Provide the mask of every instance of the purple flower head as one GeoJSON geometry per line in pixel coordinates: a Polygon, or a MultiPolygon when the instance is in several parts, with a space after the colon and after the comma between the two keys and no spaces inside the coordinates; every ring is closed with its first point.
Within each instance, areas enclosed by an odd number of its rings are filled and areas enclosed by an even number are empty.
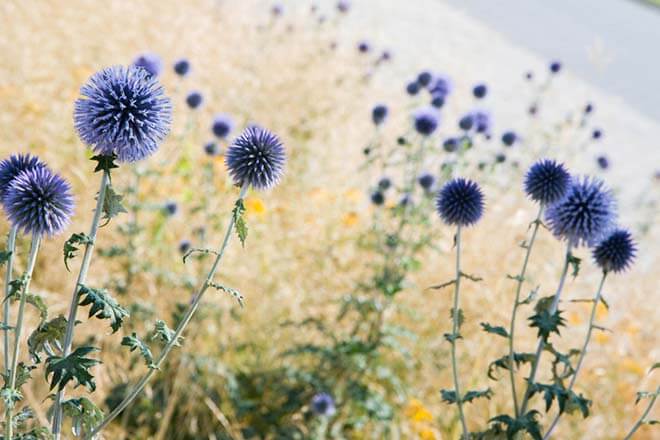
{"type": "Polygon", "coordinates": [[[241,186],[247,184],[257,189],[267,189],[278,183],[282,176],[286,159],[284,147],[277,136],[266,129],[255,126],[248,126],[226,151],[225,161],[234,183],[241,186]]]}
{"type": "Polygon", "coordinates": [[[440,116],[438,111],[432,107],[425,107],[416,110],[413,114],[413,121],[415,129],[418,133],[424,136],[429,136],[436,130],[440,122],[440,116]]]}
{"type": "Polygon", "coordinates": [[[598,139],[602,138],[603,132],[602,130],[597,128],[598,129],[594,129],[592,133],[592,138],[595,140],[600,140],[598,139]]]}
{"type": "Polygon", "coordinates": [[[597,157],[597,163],[600,169],[605,170],[607,170],[608,169],[610,164],[608,158],[605,156],[601,156],[597,157]]]}
{"type": "Polygon", "coordinates": [[[180,242],[178,248],[178,249],[181,254],[185,254],[190,250],[192,245],[190,241],[190,240],[185,239],[181,241],[180,242]]]}
{"type": "Polygon", "coordinates": [[[490,113],[483,110],[476,110],[472,113],[474,120],[474,127],[477,133],[489,134],[491,130],[492,120],[490,113]]]}
{"type": "Polygon", "coordinates": [[[441,96],[446,99],[451,93],[453,89],[453,84],[450,78],[443,74],[436,74],[433,78],[429,88],[430,93],[434,96],[441,96]]]}
{"type": "Polygon", "coordinates": [[[518,137],[516,133],[512,131],[508,131],[502,134],[501,140],[504,145],[508,147],[510,147],[514,145],[518,139],[518,137]]]}
{"type": "Polygon", "coordinates": [[[372,110],[372,120],[375,125],[379,125],[384,122],[388,114],[388,109],[385,105],[381,104],[377,104],[372,110]]]}
{"type": "Polygon", "coordinates": [[[376,191],[371,194],[370,199],[373,204],[377,206],[379,206],[383,205],[385,201],[385,197],[383,192],[379,190],[380,191],[376,191]]]}
{"type": "Polygon", "coordinates": [[[331,416],[335,414],[336,410],[334,399],[330,395],[326,393],[318,393],[312,398],[311,405],[312,411],[316,414],[320,416],[331,416]]]}
{"type": "Polygon", "coordinates": [[[473,96],[478,99],[483,99],[486,95],[488,90],[486,84],[477,84],[473,89],[473,96]]]}
{"type": "Polygon", "coordinates": [[[422,71],[424,72],[419,73],[417,77],[417,82],[420,86],[425,87],[429,86],[433,78],[433,77],[431,73],[427,71],[422,71]]]}
{"type": "Polygon", "coordinates": [[[451,137],[446,139],[443,143],[443,148],[446,152],[451,153],[457,151],[458,148],[460,143],[460,140],[454,137],[451,137]]]}
{"type": "Polygon", "coordinates": [[[213,134],[217,137],[221,139],[226,138],[231,132],[234,126],[233,119],[229,115],[225,114],[217,114],[214,119],[211,127],[213,134]]]}
{"type": "Polygon", "coordinates": [[[546,219],[550,229],[556,237],[566,240],[576,246],[586,245],[591,246],[597,242],[612,228],[616,221],[615,201],[611,191],[607,188],[601,180],[595,178],[584,177],[573,179],[565,196],[559,201],[549,206],[546,212],[546,219]]]}
{"type": "Polygon", "coordinates": [[[181,59],[174,63],[173,68],[176,74],[182,77],[186,76],[190,71],[191,65],[190,67],[190,62],[186,59],[181,59]]]}
{"type": "Polygon", "coordinates": [[[283,13],[283,7],[282,5],[278,3],[279,4],[274,4],[271,8],[271,13],[274,17],[278,17],[282,15],[283,13]]]}
{"type": "Polygon", "coordinates": [[[556,202],[563,198],[568,191],[571,184],[571,177],[564,165],[553,160],[543,159],[532,165],[525,176],[524,185],[524,189],[527,195],[533,200],[544,205],[548,205],[556,202]]]}
{"type": "Polygon", "coordinates": [[[609,233],[604,240],[600,241],[593,250],[593,258],[597,265],[604,271],[622,272],[629,268],[635,258],[637,247],[630,232],[624,229],[618,228],[609,233]]]}
{"type": "Polygon", "coordinates": [[[20,174],[23,171],[46,166],[38,157],[28,154],[14,154],[0,163],[0,204],[4,198],[4,196],[14,178],[20,174]]]}
{"type": "Polygon", "coordinates": [[[552,61],[549,66],[550,71],[552,74],[556,74],[559,73],[562,67],[561,63],[558,61],[552,61]]]}
{"type": "Polygon", "coordinates": [[[97,155],[116,155],[120,162],[134,162],[145,158],[155,152],[170,130],[172,111],[171,102],[164,94],[163,88],[154,77],[148,74],[146,70],[134,67],[113,66],[95,73],[81,89],[82,97],[76,100],[74,110],[74,125],[82,141],[90,147],[97,155]]]}
{"type": "Polygon", "coordinates": [[[204,145],[204,150],[207,155],[211,157],[216,156],[220,153],[220,149],[216,142],[210,141],[204,145]]]}
{"type": "Polygon", "coordinates": [[[378,187],[381,191],[385,191],[389,189],[392,185],[390,178],[386,177],[382,177],[378,182],[378,187]]]}
{"type": "Polygon", "coordinates": [[[138,56],[133,62],[133,66],[141,68],[147,71],[149,75],[155,77],[159,76],[162,70],[163,64],[161,58],[157,54],[151,53],[146,53],[138,56]]]}
{"type": "Polygon", "coordinates": [[[436,199],[436,209],[442,220],[449,225],[464,226],[469,226],[474,224],[481,218],[484,208],[484,197],[480,187],[476,182],[462,178],[455,178],[445,184],[439,192],[436,199]]]}
{"type": "Polygon", "coordinates": [[[349,1],[347,0],[341,0],[337,2],[337,8],[339,12],[344,13],[348,12],[350,8],[351,5],[349,1]]]}
{"type": "Polygon", "coordinates": [[[369,44],[365,41],[362,41],[358,43],[358,51],[361,53],[365,53],[369,52],[370,48],[369,44]]]}
{"type": "Polygon", "coordinates": [[[176,202],[174,201],[168,201],[164,204],[163,209],[163,213],[167,216],[174,216],[178,211],[178,206],[176,202]]]}
{"type": "Polygon", "coordinates": [[[52,236],[62,232],[68,224],[74,208],[74,203],[69,183],[58,175],[53,173],[45,165],[21,171],[12,181],[5,193],[4,200],[4,207],[11,223],[27,234],[45,235],[52,236]]]}
{"type": "Polygon", "coordinates": [[[408,95],[413,96],[418,94],[420,90],[420,86],[418,82],[414,81],[409,83],[406,86],[406,91],[408,95]]]}
{"type": "Polygon", "coordinates": [[[429,191],[433,186],[435,182],[435,178],[432,174],[428,173],[425,173],[421,175],[417,179],[419,184],[424,190],[429,191]]]}
{"type": "Polygon", "coordinates": [[[190,109],[196,109],[202,105],[203,101],[203,96],[200,92],[196,91],[192,91],[187,95],[186,99],[186,103],[190,109]]]}

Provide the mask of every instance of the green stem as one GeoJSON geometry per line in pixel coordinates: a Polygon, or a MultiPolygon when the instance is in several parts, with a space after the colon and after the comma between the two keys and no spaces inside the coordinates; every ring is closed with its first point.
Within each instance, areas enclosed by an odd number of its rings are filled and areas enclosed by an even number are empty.
{"type": "Polygon", "coordinates": [[[526,273],[531,253],[541,221],[543,210],[543,205],[541,205],[535,221],[530,241],[526,245],[526,253],[520,274],[518,275],[515,299],[513,307],[509,330],[509,373],[516,418],[520,415],[515,380],[515,373],[514,369],[515,365],[514,348],[515,326],[517,311],[520,305],[520,296],[526,273]]]}
{"type": "Polygon", "coordinates": [[[641,417],[637,421],[623,440],[629,440],[641,426],[642,424],[646,423],[646,419],[650,413],[660,393],[660,387],[659,385],[641,417]]]}
{"type": "MultiPolygon", "coordinates": [[[[200,287],[169,343],[163,349],[160,353],[154,364],[131,391],[113,411],[107,416],[103,420],[91,433],[85,435],[85,439],[89,440],[99,433],[127,407],[142,391],[153,376],[160,368],[165,358],[177,343],[192,318],[198,307],[204,294],[209,288],[218,269],[222,258],[229,242],[234,225],[234,219],[232,215],[226,231],[223,242],[212,266],[204,282],[200,287]]],[[[247,192],[248,185],[244,183],[239,196],[239,200],[242,200],[247,192]]]]}
{"type": "MultiPolygon", "coordinates": [[[[530,396],[531,388],[534,383],[540,362],[543,350],[545,344],[542,338],[539,338],[538,345],[532,365],[530,376],[527,381],[527,385],[521,407],[520,414],[524,416],[530,396]]],[[[564,286],[570,263],[572,244],[570,241],[567,246],[564,264],[558,287],[553,299],[552,304],[549,311],[553,315],[557,310],[561,294],[564,286]]]]}
{"type": "MultiPolygon", "coordinates": [[[[97,197],[97,201],[90,229],[89,240],[86,245],[79,273],[72,293],[72,297],[68,315],[67,325],[63,347],[63,356],[65,357],[69,355],[71,351],[79,298],[78,294],[80,286],[85,284],[94,251],[95,244],[101,218],[107,187],[110,181],[110,172],[104,169],[97,197]]],[[[62,419],[62,410],[61,406],[64,395],[64,390],[60,389],[56,396],[53,411],[52,432],[55,440],[59,440],[61,435],[62,419]]]]}
{"type": "Polygon", "coordinates": [[[4,301],[3,306],[3,315],[4,351],[4,371],[5,375],[8,375],[10,358],[9,357],[9,351],[10,347],[9,342],[9,334],[10,306],[9,302],[7,299],[10,293],[10,282],[12,281],[13,269],[13,264],[15,252],[16,237],[18,229],[16,226],[12,226],[9,233],[7,244],[7,251],[9,254],[6,264],[4,301]]]}
{"type": "MultiPolygon", "coordinates": [[[[33,234],[31,247],[27,267],[24,278],[25,283],[22,289],[17,318],[16,325],[14,331],[14,342],[13,351],[9,373],[8,390],[14,390],[16,383],[18,361],[20,349],[20,340],[22,332],[26,301],[29,289],[33,271],[35,266],[40,243],[40,235],[33,234]]],[[[5,439],[13,439],[13,417],[12,413],[13,405],[6,405],[5,439]]]]}
{"type": "Polygon", "coordinates": [[[461,273],[460,264],[461,240],[461,228],[459,224],[456,234],[456,268],[455,289],[453,305],[453,314],[452,318],[453,324],[452,332],[451,351],[452,372],[458,410],[463,432],[462,438],[469,439],[469,433],[463,409],[462,400],[458,376],[458,370],[456,350],[456,344],[459,333],[459,300],[461,273]]]}
{"type": "MultiPolygon", "coordinates": [[[[608,273],[604,270],[592,307],[590,317],[588,331],[577,362],[576,367],[566,392],[570,393],[573,388],[587,352],[587,347],[590,341],[594,326],[594,322],[598,305],[601,300],[602,290],[608,273]]],[[[552,432],[556,426],[562,414],[560,411],[555,417],[544,437],[543,440],[549,439],[552,432]]]]}

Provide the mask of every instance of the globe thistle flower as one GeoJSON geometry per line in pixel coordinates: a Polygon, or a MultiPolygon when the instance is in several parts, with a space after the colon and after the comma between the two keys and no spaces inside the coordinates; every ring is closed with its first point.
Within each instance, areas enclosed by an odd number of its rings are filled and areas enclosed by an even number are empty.
{"type": "Polygon", "coordinates": [[[459,119],[459,128],[465,131],[467,131],[471,130],[474,125],[474,117],[470,112],[459,119]]]}
{"type": "Polygon", "coordinates": [[[385,197],[382,191],[376,191],[371,194],[370,199],[373,204],[377,206],[379,206],[383,205],[385,201],[385,197]]]}
{"type": "Polygon", "coordinates": [[[176,74],[182,77],[186,76],[190,71],[190,62],[186,59],[181,59],[174,63],[173,68],[176,74]]]}
{"type": "Polygon", "coordinates": [[[594,111],[594,107],[592,103],[587,103],[584,108],[584,113],[586,114],[590,114],[594,111]]]}
{"type": "Polygon", "coordinates": [[[181,240],[178,246],[178,249],[181,254],[185,254],[190,250],[192,245],[190,241],[191,240],[183,239],[185,240],[181,240]]]}
{"type": "Polygon", "coordinates": [[[408,83],[406,87],[406,92],[411,96],[417,95],[420,89],[420,85],[415,81],[408,83]]]}
{"type": "Polygon", "coordinates": [[[220,150],[216,142],[211,141],[211,142],[206,143],[204,146],[204,152],[209,156],[217,156],[220,152],[220,150]]]}
{"type": "Polygon", "coordinates": [[[445,97],[440,95],[435,95],[437,96],[432,96],[431,105],[433,107],[439,109],[443,107],[445,103],[445,97]]]}
{"type": "Polygon", "coordinates": [[[443,143],[443,148],[446,152],[451,153],[457,151],[459,144],[459,139],[458,139],[454,137],[451,137],[446,139],[443,143]]]}
{"type": "Polygon", "coordinates": [[[413,114],[413,119],[415,130],[420,134],[424,136],[429,136],[436,130],[440,122],[440,116],[436,109],[432,107],[427,107],[416,110],[413,114]]]}
{"type": "Polygon", "coordinates": [[[273,186],[279,182],[283,173],[286,157],[284,147],[276,135],[265,129],[253,125],[244,130],[226,151],[225,162],[227,166],[235,184],[240,185],[247,184],[258,189],[266,189],[273,186]]]}
{"type": "Polygon", "coordinates": [[[337,7],[338,11],[342,13],[346,13],[349,11],[350,7],[350,2],[347,0],[341,0],[337,2],[337,7]]]}
{"type": "Polygon", "coordinates": [[[478,99],[481,99],[485,97],[487,93],[487,86],[484,84],[477,84],[473,89],[473,96],[478,99]]]}
{"type": "Polygon", "coordinates": [[[511,131],[508,131],[502,134],[501,140],[504,145],[508,147],[510,147],[514,145],[518,139],[518,138],[515,132],[511,131]]]}
{"type": "Polygon", "coordinates": [[[611,192],[600,179],[584,177],[573,179],[565,196],[559,201],[549,206],[546,212],[546,219],[550,229],[556,237],[568,240],[572,244],[576,246],[585,245],[592,245],[599,240],[613,225],[616,219],[615,202],[611,192]]]}
{"type": "Polygon", "coordinates": [[[413,199],[411,195],[409,194],[404,194],[401,198],[399,202],[399,206],[404,207],[408,206],[413,204],[413,199]]]}
{"type": "Polygon", "coordinates": [[[453,88],[453,84],[448,76],[440,74],[434,75],[432,83],[429,87],[430,93],[434,96],[441,96],[445,98],[450,94],[453,88]]]}
{"type": "Polygon", "coordinates": [[[229,115],[225,114],[217,114],[214,119],[211,127],[213,134],[217,137],[221,139],[226,138],[230,133],[234,127],[234,123],[232,119],[229,115]]]}
{"type": "Polygon", "coordinates": [[[429,173],[425,173],[421,175],[417,179],[419,184],[424,190],[428,191],[431,189],[435,182],[435,177],[431,174],[429,173]]]}
{"type": "Polygon", "coordinates": [[[358,43],[358,51],[361,53],[365,53],[369,52],[370,48],[369,44],[365,41],[362,41],[358,43]]]}
{"type": "Polygon", "coordinates": [[[425,87],[427,87],[431,82],[433,78],[431,73],[427,71],[422,71],[424,72],[419,73],[417,77],[417,82],[420,86],[425,87]]]}
{"type": "Polygon", "coordinates": [[[0,203],[4,198],[4,196],[14,178],[24,171],[40,167],[47,167],[38,157],[28,154],[14,154],[0,163],[0,203]]]}
{"type": "Polygon", "coordinates": [[[503,153],[497,153],[495,157],[495,163],[502,163],[506,161],[506,155],[503,153]]]}
{"type": "Polygon", "coordinates": [[[283,13],[283,6],[280,4],[274,4],[271,8],[271,13],[274,17],[278,17],[282,15],[283,13]]]}
{"type": "Polygon", "coordinates": [[[170,130],[172,108],[170,100],[164,94],[164,90],[157,80],[143,69],[132,67],[113,66],[96,73],[90,79],[81,89],[82,97],[76,100],[74,111],[74,125],[80,137],[96,154],[105,155],[115,154],[120,162],[134,162],[145,158],[155,152],[170,130]]]}
{"type": "Polygon", "coordinates": [[[552,74],[556,74],[559,73],[562,67],[561,63],[558,61],[554,61],[550,63],[549,67],[550,71],[552,74]]]}
{"type": "Polygon", "coordinates": [[[385,191],[389,189],[390,188],[392,184],[391,181],[388,177],[382,177],[379,181],[377,186],[381,191],[385,191]]]}
{"type": "Polygon", "coordinates": [[[380,58],[380,60],[385,61],[389,61],[392,57],[392,55],[390,51],[389,50],[385,50],[381,53],[380,58]]]}
{"type": "Polygon", "coordinates": [[[484,199],[483,194],[479,186],[476,182],[462,178],[455,178],[445,184],[439,192],[436,199],[436,209],[442,220],[449,225],[464,226],[469,226],[476,223],[482,217],[484,206],[484,199]]]}
{"type": "Polygon", "coordinates": [[[548,205],[559,201],[568,191],[571,181],[571,177],[564,165],[553,160],[547,159],[542,159],[531,166],[526,175],[524,181],[524,189],[527,195],[533,200],[544,205],[548,205]]]}
{"type": "Polygon", "coordinates": [[[533,72],[529,71],[525,73],[525,79],[529,81],[531,81],[533,78],[534,77],[533,72]]]}
{"type": "Polygon", "coordinates": [[[388,114],[388,109],[385,105],[381,104],[377,104],[372,110],[372,120],[375,125],[379,125],[384,122],[388,114]]]}
{"type": "Polygon", "coordinates": [[[595,262],[604,272],[622,272],[629,268],[635,258],[637,247],[632,237],[632,235],[628,230],[617,228],[608,234],[606,238],[597,244],[592,253],[595,262]]]}
{"type": "Polygon", "coordinates": [[[174,216],[178,211],[178,206],[176,202],[172,201],[167,201],[163,207],[163,211],[166,216],[174,216]]]}
{"type": "Polygon", "coordinates": [[[492,121],[491,114],[483,110],[475,110],[472,114],[475,129],[478,133],[482,133],[486,134],[490,133],[492,121]]]}
{"type": "Polygon", "coordinates": [[[156,54],[152,53],[146,53],[138,56],[133,62],[133,66],[144,69],[151,76],[155,77],[159,76],[162,70],[162,61],[160,57],[156,54]]]}
{"type": "Polygon", "coordinates": [[[601,156],[597,157],[597,163],[600,169],[605,170],[607,170],[609,167],[609,161],[607,157],[605,156],[601,156]]]}
{"type": "Polygon", "coordinates": [[[311,405],[312,411],[316,414],[320,416],[331,416],[335,414],[336,410],[334,400],[329,394],[325,393],[318,393],[312,398],[311,405]]]}
{"type": "Polygon", "coordinates": [[[69,183],[58,175],[53,173],[44,165],[21,171],[11,182],[5,193],[3,201],[6,212],[11,223],[26,234],[46,235],[53,236],[63,231],[68,224],[74,208],[74,203],[69,183]]]}
{"type": "Polygon", "coordinates": [[[601,129],[594,129],[592,133],[592,137],[594,140],[598,140],[602,137],[603,133],[601,129]]]}
{"type": "Polygon", "coordinates": [[[194,110],[201,106],[203,102],[203,97],[201,93],[197,91],[192,91],[187,95],[186,99],[186,103],[188,107],[194,110]]]}

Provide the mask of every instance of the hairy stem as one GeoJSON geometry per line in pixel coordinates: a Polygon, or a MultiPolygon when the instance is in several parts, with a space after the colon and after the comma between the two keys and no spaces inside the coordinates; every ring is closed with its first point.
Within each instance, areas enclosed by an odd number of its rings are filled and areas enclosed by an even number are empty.
{"type": "Polygon", "coordinates": [[[655,403],[660,392],[660,387],[659,385],[650,401],[645,410],[641,416],[633,426],[630,431],[625,437],[624,440],[629,440],[641,426],[642,424],[646,423],[646,419],[650,413],[655,403]]]}
{"type": "Polygon", "coordinates": [[[463,409],[463,405],[458,376],[458,370],[456,350],[456,344],[459,333],[459,299],[461,274],[460,263],[461,241],[461,228],[459,224],[457,228],[456,237],[456,268],[455,289],[453,305],[453,314],[452,318],[453,324],[452,331],[451,352],[452,372],[458,410],[463,432],[462,438],[469,439],[469,433],[463,409]]]}
{"type": "MultiPolygon", "coordinates": [[[[574,387],[577,377],[587,353],[587,349],[594,327],[594,322],[598,305],[601,300],[602,290],[608,273],[604,271],[596,294],[594,300],[591,311],[588,330],[577,362],[575,370],[567,388],[567,392],[570,393],[574,387]]],[[[544,440],[549,439],[552,432],[556,426],[562,414],[560,411],[555,417],[543,438],[544,440]]]]}
{"type": "MultiPolygon", "coordinates": [[[[68,315],[68,319],[63,347],[63,356],[65,357],[69,355],[71,351],[79,298],[79,286],[85,284],[93,253],[100,222],[107,187],[110,181],[110,172],[104,169],[97,197],[97,201],[90,229],[89,240],[86,244],[78,276],[72,293],[72,297],[68,315]]],[[[62,410],[61,406],[64,395],[64,390],[60,389],[56,396],[53,411],[52,432],[55,440],[59,440],[61,435],[62,417],[62,410]]]]}
{"type": "MultiPolygon", "coordinates": [[[[113,420],[139,395],[150,380],[154,376],[161,366],[167,356],[177,343],[198,308],[203,296],[210,286],[219,267],[221,260],[228,245],[234,226],[234,218],[232,214],[221,246],[214,262],[205,280],[194,297],[183,318],[177,327],[171,340],[163,349],[154,363],[154,365],[141,379],[117,407],[107,416],[103,420],[91,433],[85,435],[85,439],[91,439],[100,432],[113,420]]],[[[239,196],[239,200],[242,200],[247,192],[248,186],[244,183],[239,196]]]]}
{"type": "Polygon", "coordinates": [[[515,373],[514,368],[515,364],[514,353],[515,324],[518,309],[520,305],[520,295],[525,279],[527,268],[532,250],[541,221],[543,210],[543,205],[541,205],[538,214],[534,223],[533,229],[530,240],[526,245],[526,252],[522,267],[517,279],[517,283],[515,299],[512,312],[509,330],[509,373],[515,414],[517,418],[520,414],[515,381],[515,373]]]}
{"type": "MultiPolygon", "coordinates": [[[[28,261],[28,265],[24,277],[25,284],[22,287],[16,324],[14,331],[14,344],[9,373],[8,390],[14,390],[16,384],[18,361],[20,349],[20,340],[22,333],[23,322],[26,302],[33,271],[35,266],[40,243],[40,235],[34,234],[32,238],[32,242],[28,261]]],[[[5,439],[13,439],[13,415],[12,413],[13,405],[6,405],[5,432],[5,439]]]]}
{"type": "Polygon", "coordinates": [[[4,372],[6,376],[9,371],[9,361],[10,363],[9,352],[10,348],[9,341],[9,334],[10,306],[9,302],[7,298],[10,292],[10,282],[12,281],[13,271],[13,265],[15,253],[16,236],[18,229],[16,226],[12,226],[9,232],[7,244],[8,259],[6,263],[4,300],[3,307],[3,321],[4,357],[4,372]]]}
{"type": "MultiPolygon", "coordinates": [[[[545,343],[542,338],[539,338],[538,344],[534,360],[533,361],[531,370],[521,407],[520,414],[524,416],[527,406],[531,393],[532,386],[534,383],[540,362],[545,343]]],[[[564,286],[570,263],[572,244],[570,241],[567,246],[564,263],[558,287],[553,299],[549,312],[553,315],[557,310],[561,294],[564,286]]]]}

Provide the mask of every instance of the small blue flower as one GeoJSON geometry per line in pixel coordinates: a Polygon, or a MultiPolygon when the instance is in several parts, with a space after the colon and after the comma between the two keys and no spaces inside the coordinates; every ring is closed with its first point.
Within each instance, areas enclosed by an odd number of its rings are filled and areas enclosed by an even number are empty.
{"type": "Polygon", "coordinates": [[[597,140],[601,138],[603,134],[603,131],[600,129],[594,129],[592,133],[592,138],[595,140],[597,140]]]}
{"type": "Polygon", "coordinates": [[[597,159],[597,163],[600,169],[605,170],[607,170],[609,167],[609,161],[607,157],[605,156],[599,156],[597,159]]]}
{"type": "Polygon", "coordinates": [[[624,229],[615,229],[603,240],[597,244],[592,253],[596,264],[604,271],[622,272],[629,268],[635,258],[637,247],[630,232],[624,229]]]}
{"type": "Polygon", "coordinates": [[[406,91],[409,95],[413,96],[418,94],[420,87],[419,83],[415,81],[408,83],[406,87],[406,91]]]}
{"type": "Polygon", "coordinates": [[[417,82],[420,86],[425,87],[427,87],[431,82],[433,78],[432,74],[431,73],[427,71],[422,71],[424,72],[419,73],[417,77],[417,82]]]}
{"type": "Polygon", "coordinates": [[[316,414],[320,416],[331,416],[335,414],[336,410],[334,399],[330,395],[326,393],[318,393],[312,398],[311,405],[312,411],[316,414]]]}
{"type": "Polygon", "coordinates": [[[616,220],[615,201],[611,192],[600,179],[584,177],[573,179],[565,196],[558,202],[550,205],[546,212],[546,219],[550,229],[556,237],[564,239],[576,246],[585,245],[591,246],[602,238],[607,231],[612,228],[616,220]]]}
{"type": "Polygon", "coordinates": [[[504,145],[508,147],[512,146],[517,142],[518,138],[515,132],[511,131],[508,131],[502,134],[501,140],[504,145]]]}
{"type": "Polygon", "coordinates": [[[465,131],[467,131],[471,130],[474,125],[474,119],[473,114],[469,113],[460,118],[459,123],[459,128],[465,131]]]}
{"type": "Polygon", "coordinates": [[[370,197],[371,201],[374,205],[379,206],[383,205],[385,201],[385,197],[382,191],[376,191],[372,193],[370,197]]]}
{"type": "Polygon", "coordinates": [[[215,116],[212,125],[212,131],[215,136],[221,139],[226,138],[231,132],[234,126],[234,122],[230,116],[226,114],[219,114],[215,116]]]}
{"type": "Polygon", "coordinates": [[[506,155],[503,153],[497,153],[495,157],[495,162],[498,163],[502,163],[506,161],[506,155]]]}
{"type": "Polygon", "coordinates": [[[587,103],[584,108],[584,113],[586,114],[590,114],[594,111],[594,107],[592,103],[587,103]]]}
{"type": "Polygon", "coordinates": [[[390,188],[392,184],[391,180],[387,177],[382,177],[379,181],[377,186],[381,191],[385,191],[389,189],[390,188]]]}
{"type": "Polygon", "coordinates": [[[170,100],[164,94],[164,90],[154,77],[150,75],[142,68],[114,66],[95,73],[81,89],[82,97],[76,100],[74,111],[74,125],[80,137],[96,154],[105,155],[115,154],[120,162],[134,162],[145,158],[155,152],[170,130],[172,108],[170,100]]]}
{"type": "Polygon", "coordinates": [[[450,78],[448,76],[440,74],[436,74],[433,78],[431,85],[429,87],[429,92],[434,96],[440,96],[446,99],[453,90],[453,85],[450,78]]]}
{"type": "Polygon", "coordinates": [[[20,172],[12,181],[4,196],[4,207],[11,223],[26,234],[46,235],[53,236],[63,231],[68,224],[74,208],[74,203],[69,183],[58,175],[53,173],[46,166],[40,166],[20,172]]]}
{"type": "Polygon", "coordinates": [[[362,41],[358,43],[358,51],[361,53],[365,53],[369,52],[370,48],[369,44],[365,41],[362,41]]]}
{"type": "Polygon", "coordinates": [[[432,174],[428,173],[425,173],[421,175],[417,179],[419,184],[424,190],[429,191],[433,186],[435,182],[435,178],[432,174]]]}
{"type": "Polygon", "coordinates": [[[197,91],[192,91],[187,95],[186,100],[186,104],[192,109],[196,109],[202,105],[203,101],[203,97],[201,93],[197,91]]]}
{"type": "Polygon", "coordinates": [[[283,7],[282,5],[278,3],[279,4],[274,4],[271,8],[271,13],[274,17],[278,17],[282,15],[283,13],[283,7]]]}
{"type": "Polygon", "coordinates": [[[190,240],[185,239],[181,241],[180,242],[178,248],[178,249],[181,254],[185,254],[190,250],[192,245],[190,241],[190,240]]]}
{"type": "Polygon", "coordinates": [[[449,153],[457,151],[458,148],[460,143],[459,139],[458,139],[454,137],[451,137],[446,139],[443,143],[443,149],[447,152],[449,153]]]}
{"type": "Polygon", "coordinates": [[[279,182],[283,174],[286,157],[284,148],[278,137],[266,129],[254,126],[250,126],[243,131],[227,150],[225,157],[225,162],[236,185],[242,185],[246,183],[257,189],[266,189],[273,186],[279,182]]]}
{"type": "Polygon", "coordinates": [[[475,98],[480,99],[484,98],[486,96],[487,92],[487,86],[484,84],[477,84],[473,89],[473,94],[475,98]]]}
{"type": "Polygon", "coordinates": [[[174,63],[173,68],[176,74],[183,77],[187,75],[190,71],[190,62],[186,59],[181,59],[174,63]]]}
{"type": "Polygon", "coordinates": [[[405,207],[411,205],[415,202],[410,194],[404,194],[401,198],[399,202],[399,206],[405,207]]]}
{"type": "Polygon", "coordinates": [[[339,12],[344,13],[348,12],[350,8],[350,2],[347,0],[339,0],[337,3],[337,8],[339,12]]]}
{"type": "Polygon", "coordinates": [[[551,62],[549,67],[550,71],[552,74],[556,74],[559,73],[562,67],[561,63],[558,61],[555,61],[551,62]]]}
{"type": "Polygon", "coordinates": [[[435,95],[437,96],[432,96],[431,106],[435,108],[439,109],[443,107],[445,103],[445,97],[441,95],[435,95]]]}
{"type": "Polygon", "coordinates": [[[178,211],[178,206],[176,202],[172,201],[167,201],[163,207],[163,211],[165,215],[170,216],[174,216],[178,211]]]}
{"type": "Polygon", "coordinates": [[[138,67],[144,69],[151,76],[155,77],[159,76],[162,70],[162,61],[160,57],[156,54],[152,53],[146,53],[139,56],[134,60],[133,65],[134,67],[138,67]]]}
{"type": "Polygon", "coordinates": [[[524,184],[524,189],[527,195],[533,200],[544,205],[548,205],[557,202],[567,193],[571,183],[571,177],[564,165],[553,160],[546,159],[542,159],[531,166],[525,177],[524,184]]]}
{"type": "Polygon", "coordinates": [[[375,125],[379,125],[384,122],[388,114],[388,109],[385,105],[381,104],[377,104],[372,110],[372,120],[375,125]]]}
{"type": "Polygon", "coordinates": [[[217,156],[220,152],[220,150],[216,142],[210,141],[212,142],[209,142],[204,145],[204,149],[205,153],[209,156],[217,156]]]}
{"type": "Polygon", "coordinates": [[[437,110],[432,107],[424,107],[416,110],[413,114],[413,119],[415,130],[420,134],[424,136],[429,136],[436,130],[440,122],[440,116],[437,110]]]}
{"type": "Polygon", "coordinates": [[[475,224],[481,218],[484,208],[484,199],[483,194],[479,186],[476,182],[462,178],[455,178],[445,184],[439,192],[436,201],[436,208],[442,220],[449,225],[468,226],[475,224]]]}
{"type": "Polygon", "coordinates": [[[475,110],[472,114],[473,117],[475,130],[479,133],[489,134],[491,129],[492,119],[490,113],[483,110],[475,110]]]}
{"type": "Polygon", "coordinates": [[[5,194],[14,178],[23,171],[46,166],[38,157],[28,154],[14,154],[0,163],[0,203],[2,202],[5,194]]]}

